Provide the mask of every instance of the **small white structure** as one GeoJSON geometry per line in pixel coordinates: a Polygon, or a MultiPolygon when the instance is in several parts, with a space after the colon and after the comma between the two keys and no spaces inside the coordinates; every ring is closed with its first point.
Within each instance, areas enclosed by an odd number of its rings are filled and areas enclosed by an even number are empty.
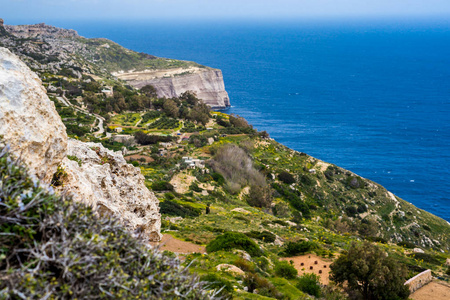
{"type": "Polygon", "coordinates": [[[190,157],[182,157],[183,162],[186,164],[187,164],[188,168],[196,169],[194,168],[201,168],[201,169],[205,168],[204,161],[199,159],[194,159],[190,157]]]}
{"type": "Polygon", "coordinates": [[[120,127],[116,127],[118,128],[115,128],[115,131],[118,133],[120,133],[124,130],[120,127]]]}
{"type": "Polygon", "coordinates": [[[113,87],[109,86],[104,86],[101,91],[103,93],[108,97],[113,97],[114,93],[113,95],[113,87]]]}

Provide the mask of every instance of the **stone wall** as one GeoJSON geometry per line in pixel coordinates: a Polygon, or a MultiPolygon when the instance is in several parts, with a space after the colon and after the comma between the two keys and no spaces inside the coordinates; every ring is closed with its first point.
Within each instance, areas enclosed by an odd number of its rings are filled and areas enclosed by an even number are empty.
{"type": "Polygon", "coordinates": [[[422,287],[432,281],[432,275],[431,270],[427,270],[417,275],[405,282],[405,285],[409,285],[409,288],[412,294],[413,293],[422,287]]]}

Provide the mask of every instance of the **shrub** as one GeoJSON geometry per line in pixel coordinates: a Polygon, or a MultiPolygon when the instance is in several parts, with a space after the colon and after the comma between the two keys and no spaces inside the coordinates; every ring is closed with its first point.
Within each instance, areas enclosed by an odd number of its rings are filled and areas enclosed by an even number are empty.
{"type": "Polygon", "coordinates": [[[298,272],[289,262],[285,261],[278,261],[280,262],[276,263],[274,271],[277,276],[282,277],[288,279],[293,279],[298,276],[298,272]]]}
{"type": "Polygon", "coordinates": [[[413,243],[409,242],[399,242],[398,245],[406,248],[412,249],[416,247],[417,246],[413,243]]]}
{"type": "Polygon", "coordinates": [[[298,282],[296,286],[298,289],[308,294],[316,297],[320,297],[320,295],[321,289],[319,280],[320,278],[319,276],[313,273],[307,273],[299,277],[298,282]]]}
{"type": "Polygon", "coordinates": [[[168,136],[162,136],[152,135],[148,135],[141,131],[139,131],[135,133],[135,136],[136,142],[142,145],[146,145],[155,144],[159,142],[169,142],[173,140],[175,138],[168,136]]]}
{"type": "Polygon", "coordinates": [[[216,181],[219,185],[222,185],[225,181],[224,177],[219,173],[215,172],[214,171],[211,175],[211,176],[215,182],[216,181]]]}
{"type": "Polygon", "coordinates": [[[0,192],[0,232],[9,234],[0,234],[0,298],[11,299],[42,299],[46,298],[65,299],[129,299],[133,298],[146,299],[171,299],[177,294],[179,298],[192,299],[210,299],[214,297],[203,284],[176,260],[149,248],[139,240],[135,238],[121,225],[116,220],[109,218],[97,217],[93,210],[85,205],[54,194],[52,190],[46,189],[28,176],[26,169],[17,164],[6,151],[0,151],[0,177],[2,185],[0,192]]]}
{"type": "Polygon", "coordinates": [[[174,189],[172,185],[169,182],[165,181],[157,181],[152,184],[152,190],[157,191],[173,191],[174,189]]]}
{"type": "Polygon", "coordinates": [[[218,148],[213,158],[210,163],[214,171],[221,174],[226,179],[228,187],[234,191],[239,191],[243,186],[250,185],[266,186],[266,181],[264,175],[254,168],[252,160],[244,150],[233,144],[226,144],[218,148]]]}
{"type": "Polygon", "coordinates": [[[244,234],[236,232],[227,232],[224,234],[219,236],[208,244],[205,249],[209,252],[215,252],[221,250],[228,251],[232,249],[240,249],[245,251],[251,255],[257,257],[262,255],[263,253],[257,244],[244,234]]]}
{"type": "Polygon", "coordinates": [[[245,234],[247,235],[247,236],[252,238],[260,240],[268,243],[272,243],[275,241],[276,237],[274,234],[268,231],[259,232],[257,231],[252,231],[245,234]]]}
{"type": "Polygon", "coordinates": [[[345,209],[346,214],[350,217],[354,217],[357,213],[357,208],[354,206],[347,206],[345,209]]]}
{"type": "Polygon", "coordinates": [[[218,294],[218,296],[225,300],[226,299],[232,299],[232,294],[234,289],[232,284],[227,280],[222,278],[215,274],[208,274],[203,276],[199,279],[203,282],[205,282],[205,287],[208,289],[221,291],[218,294]]]}
{"type": "Polygon", "coordinates": [[[278,176],[278,179],[283,182],[287,184],[291,184],[296,182],[296,181],[293,175],[286,171],[282,171],[278,176]]]}
{"type": "Polygon", "coordinates": [[[201,211],[199,208],[195,208],[189,205],[185,204],[180,204],[173,201],[167,200],[166,200],[160,203],[160,213],[163,214],[175,216],[188,217],[196,217],[201,215],[201,211]]]}
{"type": "Polygon", "coordinates": [[[199,187],[197,183],[193,182],[190,186],[189,189],[195,192],[202,192],[203,190],[199,187]]]}
{"type": "Polygon", "coordinates": [[[317,245],[312,242],[308,241],[300,241],[296,242],[288,242],[284,251],[285,255],[288,256],[293,256],[306,253],[307,252],[312,250],[317,247],[315,246],[317,245]]]}
{"type": "Polygon", "coordinates": [[[246,199],[249,205],[255,207],[270,207],[270,206],[272,202],[272,197],[271,192],[269,187],[267,187],[256,185],[252,185],[250,188],[249,193],[246,199]]]}
{"type": "Polygon", "coordinates": [[[248,288],[248,292],[252,293],[256,290],[258,290],[258,294],[265,296],[281,299],[284,296],[280,293],[279,293],[273,284],[263,277],[255,273],[247,273],[244,279],[244,283],[247,287],[248,288]]]}
{"type": "Polygon", "coordinates": [[[233,266],[234,265],[239,268],[245,272],[255,272],[255,266],[250,262],[242,258],[239,258],[233,262],[233,266]]]}

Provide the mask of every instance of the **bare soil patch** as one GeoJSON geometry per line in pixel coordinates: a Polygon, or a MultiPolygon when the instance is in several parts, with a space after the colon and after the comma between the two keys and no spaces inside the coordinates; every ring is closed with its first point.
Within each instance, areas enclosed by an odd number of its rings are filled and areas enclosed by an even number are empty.
{"type": "Polygon", "coordinates": [[[188,242],[182,241],[177,239],[170,235],[166,234],[164,234],[161,241],[159,242],[152,242],[151,244],[154,246],[161,246],[160,248],[162,251],[167,250],[178,254],[205,253],[206,253],[206,250],[204,246],[202,246],[188,242]]]}
{"type": "Polygon", "coordinates": [[[329,277],[330,269],[329,267],[332,262],[324,259],[318,256],[311,254],[307,255],[282,258],[282,260],[293,261],[293,265],[297,270],[300,276],[306,273],[314,273],[320,277],[320,282],[325,285],[329,285],[329,277]]]}
{"type": "Polygon", "coordinates": [[[412,294],[408,297],[414,300],[446,300],[450,299],[450,286],[444,284],[439,282],[440,281],[433,281],[418,290],[412,294]]]}

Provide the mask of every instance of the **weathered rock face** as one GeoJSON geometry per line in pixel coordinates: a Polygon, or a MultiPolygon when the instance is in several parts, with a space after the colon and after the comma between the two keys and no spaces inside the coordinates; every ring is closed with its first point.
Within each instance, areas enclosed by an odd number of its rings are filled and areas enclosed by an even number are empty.
{"type": "Polygon", "coordinates": [[[93,207],[101,214],[110,214],[119,219],[131,229],[143,234],[153,241],[159,241],[161,237],[160,232],[161,223],[158,205],[159,202],[152,192],[148,190],[144,183],[145,180],[139,169],[127,163],[120,152],[113,152],[96,143],[85,143],[70,139],[68,146],[68,155],[77,157],[79,161],[74,161],[67,158],[63,160],[62,164],[67,174],[64,186],[68,192],[72,193],[77,201],[81,201],[93,207]]]}
{"type": "Polygon", "coordinates": [[[32,38],[37,36],[46,37],[50,37],[59,38],[63,37],[66,38],[70,38],[79,37],[78,33],[75,30],[58,28],[53,26],[47,25],[44,22],[39,24],[31,25],[18,25],[16,26],[6,25],[5,28],[8,32],[18,37],[25,38],[32,38]]]}
{"type": "Polygon", "coordinates": [[[162,70],[124,73],[115,73],[117,77],[126,81],[131,85],[137,88],[141,88],[149,84],[155,87],[157,91],[158,97],[165,97],[170,98],[180,96],[183,92],[192,91],[196,93],[197,97],[213,108],[225,108],[231,105],[228,94],[225,89],[223,77],[221,70],[206,68],[202,69],[196,68],[185,70],[162,70]]]}
{"type": "Polygon", "coordinates": [[[48,98],[46,91],[37,75],[30,70],[18,57],[5,48],[0,48],[0,133],[5,143],[10,145],[12,152],[28,165],[30,172],[48,183],[57,169],[58,165],[66,155],[67,143],[67,136],[65,127],[58,114],[52,101],[48,98]]]}

